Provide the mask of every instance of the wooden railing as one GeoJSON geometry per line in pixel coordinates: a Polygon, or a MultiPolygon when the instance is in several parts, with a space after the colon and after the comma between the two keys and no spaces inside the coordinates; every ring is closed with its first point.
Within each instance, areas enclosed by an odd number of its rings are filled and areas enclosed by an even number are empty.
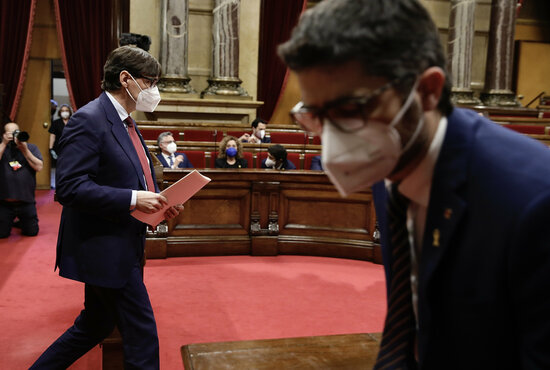
{"type": "MultiPolygon", "coordinates": [[[[149,233],[146,246],[147,258],[159,258],[187,256],[236,255],[242,254],[261,255],[296,254],[350,258],[381,263],[381,252],[376,230],[376,218],[372,196],[369,190],[342,199],[324,173],[317,171],[230,170],[202,170],[203,175],[210,177],[212,181],[186,203],[184,211],[176,218],[160,225],[155,233],[149,233]]],[[[189,172],[188,170],[164,170],[161,185],[165,187],[173,183],[189,172]]]]}

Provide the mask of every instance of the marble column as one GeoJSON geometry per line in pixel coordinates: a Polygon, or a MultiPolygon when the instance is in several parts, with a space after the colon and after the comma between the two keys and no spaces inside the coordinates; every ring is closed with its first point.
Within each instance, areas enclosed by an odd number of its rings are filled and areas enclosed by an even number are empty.
{"type": "Polygon", "coordinates": [[[488,50],[486,72],[485,87],[480,97],[484,104],[488,106],[512,107],[520,106],[515,93],[512,90],[515,26],[517,0],[492,0],[488,50]]]}
{"type": "Polygon", "coordinates": [[[461,105],[477,105],[481,103],[480,100],[474,97],[474,93],[471,87],[471,72],[473,52],[474,28],[476,0],[451,0],[451,10],[449,22],[449,33],[448,50],[449,70],[452,81],[452,93],[451,98],[453,103],[461,105]]]}
{"type": "Polygon", "coordinates": [[[215,0],[213,12],[212,45],[212,76],[208,79],[209,85],[205,90],[201,92],[201,97],[209,98],[207,97],[228,98],[233,97],[250,98],[247,92],[239,85],[243,82],[238,78],[239,62],[239,24],[240,0],[215,0]]]}
{"type": "Polygon", "coordinates": [[[160,90],[164,92],[189,94],[190,93],[195,93],[194,89],[189,85],[190,79],[188,75],[188,20],[189,0],[162,0],[162,17],[161,24],[162,28],[161,37],[161,53],[160,62],[162,66],[162,74],[161,79],[158,84],[160,90]]]}

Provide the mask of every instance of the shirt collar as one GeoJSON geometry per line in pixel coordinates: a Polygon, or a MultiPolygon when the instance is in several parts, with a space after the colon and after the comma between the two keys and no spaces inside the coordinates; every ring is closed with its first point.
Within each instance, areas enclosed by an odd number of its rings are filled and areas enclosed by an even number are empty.
{"type": "Polygon", "coordinates": [[[428,206],[434,168],[444,140],[447,126],[447,119],[444,115],[440,120],[435,134],[427,153],[420,163],[401,183],[398,188],[400,193],[401,193],[413,202],[427,208],[428,206]]]}
{"type": "Polygon", "coordinates": [[[106,94],[109,99],[113,105],[122,122],[123,122],[130,116],[127,112],[122,106],[116,99],[114,96],[107,91],[105,91],[106,94]]]}

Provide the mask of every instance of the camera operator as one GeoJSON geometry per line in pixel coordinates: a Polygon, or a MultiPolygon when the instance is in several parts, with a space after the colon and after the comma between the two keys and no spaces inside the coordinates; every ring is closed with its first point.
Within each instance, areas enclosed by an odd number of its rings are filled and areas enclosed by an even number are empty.
{"type": "Polygon", "coordinates": [[[20,131],[16,123],[11,122],[4,125],[2,140],[0,144],[0,238],[5,238],[9,236],[16,216],[19,220],[19,226],[23,235],[32,236],[37,235],[39,228],[35,200],[36,172],[43,168],[42,156],[36,145],[27,143],[28,133],[20,131]]]}

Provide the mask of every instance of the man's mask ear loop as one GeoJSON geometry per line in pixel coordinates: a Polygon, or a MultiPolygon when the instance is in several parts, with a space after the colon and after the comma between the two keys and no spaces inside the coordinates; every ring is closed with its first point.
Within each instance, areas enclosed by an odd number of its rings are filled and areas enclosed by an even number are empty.
{"type": "MultiPolygon", "coordinates": [[[[414,99],[415,94],[418,84],[418,80],[416,80],[407,98],[400,111],[394,118],[390,126],[394,126],[399,123],[402,118],[412,103],[414,99]]],[[[416,140],[421,131],[424,124],[424,116],[422,113],[417,125],[415,131],[407,143],[403,148],[401,152],[402,153],[406,152],[412,145],[416,140]]]]}

